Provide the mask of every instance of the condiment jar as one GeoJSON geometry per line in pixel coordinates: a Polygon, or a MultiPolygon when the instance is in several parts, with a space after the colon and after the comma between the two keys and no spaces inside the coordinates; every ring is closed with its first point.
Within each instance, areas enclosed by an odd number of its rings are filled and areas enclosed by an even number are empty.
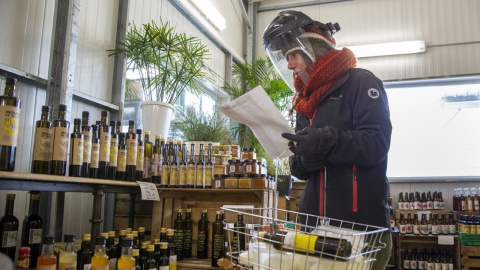
{"type": "Polygon", "coordinates": [[[228,160],[228,165],[226,167],[226,173],[229,174],[239,174],[240,172],[240,160],[236,159],[232,159],[228,160]]]}
{"type": "Polygon", "coordinates": [[[230,175],[225,178],[225,189],[237,189],[238,187],[238,181],[239,175],[237,174],[233,175],[230,175]]]}
{"type": "Polygon", "coordinates": [[[231,145],[231,155],[233,159],[239,159],[240,157],[240,149],[241,149],[239,145],[231,145]]]}
{"type": "Polygon", "coordinates": [[[252,189],[261,189],[268,188],[268,183],[266,180],[266,175],[264,174],[255,174],[253,175],[252,176],[252,189]]]}
{"type": "Polygon", "coordinates": [[[225,181],[226,175],[222,174],[216,174],[214,175],[214,179],[213,188],[216,189],[225,189],[225,181]]]}
{"type": "Polygon", "coordinates": [[[238,188],[241,189],[251,189],[252,187],[252,178],[247,174],[242,174],[238,179],[238,188]]]}
{"type": "Polygon", "coordinates": [[[256,152],[255,148],[243,148],[242,153],[242,159],[256,159],[256,152]]]}
{"type": "Polygon", "coordinates": [[[243,162],[243,166],[242,166],[244,175],[245,174],[258,174],[258,167],[257,160],[255,159],[245,159],[243,162]]]}

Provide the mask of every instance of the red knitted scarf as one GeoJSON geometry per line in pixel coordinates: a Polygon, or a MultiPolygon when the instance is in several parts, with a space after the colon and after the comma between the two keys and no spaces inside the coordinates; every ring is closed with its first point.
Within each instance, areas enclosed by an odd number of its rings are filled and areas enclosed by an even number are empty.
{"type": "Polygon", "coordinates": [[[313,72],[309,72],[311,77],[305,85],[298,75],[294,80],[294,86],[299,94],[297,103],[295,104],[297,93],[294,97],[293,100],[297,113],[306,116],[310,119],[312,119],[314,115],[318,102],[327,92],[345,73],[348,69],[356,67],[357,62],[354,54],[348,48],[344,48],[341,50],[332,50],[320,58],[314,63],[313,72]]]}

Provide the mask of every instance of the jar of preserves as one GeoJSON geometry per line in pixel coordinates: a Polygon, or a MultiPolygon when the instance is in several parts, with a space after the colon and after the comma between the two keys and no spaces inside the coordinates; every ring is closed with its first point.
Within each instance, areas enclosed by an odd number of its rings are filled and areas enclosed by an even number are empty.
{"type": "Polygon", "coordinates": [[[229,174],[239,174],[240,172],[240,160],[236,159],[232,159],[228,160],[228,165],[226,167],[226,173],[229,174]]]}
{"type": "Polygon", "coordinates": [[[246,174],[242,174],[238,179],[238,188],[241,189],[251,189],[252,187],[252,180],[251,175],[246,174]]]}
{"type": "Polygon", "coordinates": [[[224,145],[223,148],[223,154],[225,155],[229,155],[230,157],[231,153],[231,145],[224,145]]]}
{"type": "Polygon", "coordinates": [[[225,189],[237,189],[238,187],[238,182],[239,174],[233,174],[235,175],[230,175],[225,178],[225,189]]]}
{"type": "Polygon", "coordinates": [[[234,159],[239,159],[240,157],[240,149],[241,149],[239,145],[231,145],[231,157],[234,159]]]}
{"type": "Polygon", "coordinates": [[[214,175],[214,179],[213,188],[216,189],[225,189],[225,181],[226,175],[222,174],[216,174],[214,175]]]}
{"type": "Polygon", "coordinates": [[[214,145],[212,146],[213,150],[213,154],[216,155],[220,155],[220,151],[221,145],[214,145]]]}
{"type": "Polygon", "coordinates": [[[255,159],[245,159],[243,162],[243,167],[242,165],[243,170],[243,174],[258,174],[258,167],[257,160],[255,159]]]}
{"type": "Polygon", "coordinates": [[[255,189],[261,189],[268,188],[268,183],[266,180],[266,175],[264,174],[256,174],[252,175],[252,188],[255,189]]]}
{"type": "Polygon", "coordinates": [[[242,159],[256,159],[256,152],[255,148],[243,148],[242,153],[242,159]]]}

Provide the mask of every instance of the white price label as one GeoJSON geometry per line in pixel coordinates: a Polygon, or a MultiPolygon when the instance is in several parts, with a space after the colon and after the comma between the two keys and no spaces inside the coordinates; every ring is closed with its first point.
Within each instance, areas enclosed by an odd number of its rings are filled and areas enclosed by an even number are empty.
{"type": "Polygon", "coordinates": [[[141,195],[142,195],[141,199],[144,200],[148,200],[159,201],[159,195],[158,190],[155,184],[153,183],[138,181],[136,182],[139,184],[141,191],[141,195]]]}

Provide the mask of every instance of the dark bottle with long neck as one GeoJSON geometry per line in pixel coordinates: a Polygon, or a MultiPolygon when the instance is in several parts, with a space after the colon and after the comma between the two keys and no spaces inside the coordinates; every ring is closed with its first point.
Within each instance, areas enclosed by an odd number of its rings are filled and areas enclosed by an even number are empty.
{"type": "Polygon", "coordinates": [[[183,260],[183,247],[184,229],[183,210],[179,209],[177,213],[177,218],[174,222],[174,228],[175,230],[174,237],[177,253],[177,260],[179,261],[183,260]]]}
{"type": "Polygon", "coordinates": [[[34,142],[34,146],[32,162],[32,168],[31,172],[41,174],[48,174],[48,170],[52,157],[52,143],[53,135],[52,124],[50,120],[50,106],[42,106],[42,110],[41,117],[36,123],[36,128],[34,142]]]}
{"type": "Polygon", "coordinates": [[[111,129],[109,125],[109,119],[108,121],[109,113],[106,111],[101,111],[101,123],[99,126],[100,149],[99,156],[99,177],[97,178],[104,179],[108,179],[108,170],[110,158],[111,134],[111,129]]]}
{"type": "Polygon", "coordinates": [[[155,142],[153,146],[152,153],[152,182],[156,184],[161,184],[161,163],[162,157],[161,153],[160,140],[160,135],[155,135],[155,142]]]}
{"type": "Polygon", "coordinates": [[[173,154],[172,159],[170,163],[170,168],[169,187],[172,188],[177,188],[178,186],[179,173],[178,160],[178,149],[177,145],[173,145],[173,154]]]}
{"type": "Polygon", "coordinates": [[[208,252],[208,238],[209,222],[207,218],[207,210],[205,209],[203,210],[202,211],[201,218],[198,222],[198,226],[197,245],[197,258],[199,259],[203,259],[207,258],[208,252]]]}
{"type": "Polygon", "coordinates": [[[243,214],[238,214],[236,223],[234,223],[234,232],[232,250],[234,252],[236,252],[236,254],[240,254],[240,252],[246,250],[245,247],[246,242],[245,241],[245,224],[243,221],[243,214]]]}
{"type": "Polygon", "coordinates": [[[126,172],[127,154],[128,154],[127,150],[127,146],[125,140],[125,133],[120,133],[118,137],[119,137],[118,150],[118,155],[116,173],[116,180],[125,181],[126,179],[126,172]]]}
{"type": "Polygon", "coordinates": [[[150,132],[145,130],[144,149],[143,170],[143,179],[142,181],[148,182],[152,182],[152,178],[153,172],[152,173],[153,168],[152,157],[152,153],[153,149],[152,144],[150,141],[150,132]]]}
{"type": "Polygon", "coordinates": [[[15,97],[15,93],[16,79],[8,77],[6,79],[4,95],[0,96],[0,125],[5,128],[0,129],[0,171],[14,171],[16,150],[18,138],[21,102],[19,98],[15,97]]]}
{"type": "Polygon", "coordinates": [[[7,194],[6,197],[5,215],[0,219],[0,251],[8,256],[13,260],[15,259],[16,251],[17,239],[19,223],[18,219],[13,215],[14,206],[15,194],[7,194]]]}
{"type": "Polygon", "coordinates": [[[111,136],[110,147],[110,153],[108,171],[108,179],[113,180],[117,179],[116,178],[116,173],[118,161],[118,146],[119,136],[117,133],[116,125],[116,121],[110,121],[111,136]]]}
{"type": "Polygon", "coordinates": [[[53,153],[50,171],[50,174],[55,175],[66,175],[68,147],[69,132],[70,122],[66,120],[67,109],[67,105],[60,104],[59,106],[58,119],[54,121],[53,126],[54,131],[53,148],[53,153]]]}
{"type": "Polygon", "coordinates": [[[44,223],[42,217],[38,214],[39,210],[39,202],[40,196],[39,192],[32,191],[30,195],[30,208],[29,215],[26,216],[23,222],[22,232],[22,236],[21,245],[25,247],[26,246],[31,248],[31,254],[30,267],[36,267],[36,258],[41,255],[41,249],[44,223]]]}
{"type": "Polygon", "coordinates": [[[144,164],[143,166],[144,160],[144,142],[142,139],[142,129],[138,129],[136,130],[137,138],[137,158],[136,165],[135,180],[138,181],[142,181],[143,177],[143,172],[144,164]]]}
{"type": "Polygon", "coordinates": [[[129,126],[127,136],[126,135],[127,155],[126,176],[126,180],[129,181],[134,182],[135,180],[135,176],[137,160],[137,135],[135,132],[135,125],[134,121],[130,120],[129,122],[129,126]]]}
{"type": "Polygon", "coordinates": [[[186,144],[182,144],[182,155],[180,161],[178,165],[179,172],[178,179],[178,186],[179,188],[183,188],[187,187],[187,155],[186,144]]]}
{"type": "Polygon", "coordinates": [[[178,258],[177,249],[174,236],[174,230],[170,229],[168,229],[167,232],[167,237],[169,256],[169,263],[170,269],[176,269],[177,267],[177,262],[178,258]]]}
{"type": "Polygon", "coordinates": [[[224,239],[223,216],[223,210],[222,212],[221,210],[216,212],[216,219],[214,223],[213,222],[212,233],[212,249],[211,266],[214,267],[218,267],[218,259],[223,258],[224,256],[224,239]]]}
{"type": "Polygon", "coordinates": [[[99,160],[100,144],[100,140],[98,136],[98,125],[92,125],[92,132],[91,153],[91,160],[89,172],[89,177],[92,178],[98,178],[99,168],[99,160]]]}
{"type": "Polygon", "coordinates": [[[191,209],[187,209],[185,210],[184,229],[183,250],[183,257],[186,258],[191,258],[192,256],[192,239],[193,225],[193,221],[191,217],[191,209]]]}
{"type": "Polygon", "coordinates": [[[210,189],[212,188],[212,183],[214,168],[212,148],[212,144],[210,142],[208,145],[208,157],[206,162],[205,163],[205,188],[210,189]]]}
{"type": "Polygon", "coordinates": [[[187,164],[187,180],[186,187],[189,188],[194,188],[195,186],[196,171],[195,156],[195,144],[192,143],[191,146],[190,155],[190,159],[187,164]]]}
{"type": "Polygon", "coordinates": [[[162,148],[163,157],[162,159],[161,172],[162,176],[161,177],[161,187],[167,187],[169,186],[170,170],[170,164],[168,160],[168,156],[167,145],[164,145],[162,148]]]}
{"type": "Polygon", "coordinates": [[[93,253],[91,250],[91,234],[83,234],[82,237],[81,248],[77,253],[77,270],[91,269],[91,260],[93,253]]]}
{"type": "Polygon", "coordinates": [[[117,247],[114,243],[115,239],[115,231],[109,231],[108,234],[107,244],[106,246],[107,254],[109,258],[109,268],[110,270],[114,270],[116,269],[117,261],[117,247]]]}
{"type": "Polygon", "coordinates": [[[74,128],[73,132],[70,137],[70,148],[69,171],[69,175],[75,177],[82,177],[83,156],[84,144],[83,135],[80,129],[81,123],[81,119],[75,118],[74,121],[74,128]]]}
{"type": "Polygon", "coordinates": [[[143,269],[146,270],[158,269],[158,265],[157,260],[156,260],[154,255],[155,247],[154,245],[148,245],[147,248],[147,259],[144,263],[143,265],[143,269]]]}
{"type": "Polygon", "coordinates": [[[92,133],[92,130],[90,125],[89,124],[89,112],[87,111],[83,111],[82,114],[82,124],[81,128],[83,136],[84,142],[83,159],[82,176],[85,177],[89,177],[89,173],[91,158],[92,133]]]}
{"type": "Polygon", "coordinates": [[[197,163],[196,164],[196,179],[195,188],[204,188],[205,186],[205,174],[204,149],[204,145],[202,144],[200,144],[199,154],[199,158],[197,163]]]}
{"type": "Polygon", "coordinates": [[[158,262],[159,270],[169,270],[169,260],[168,243],[164,242],[161,242],[160,245],[159,258],[158,262]]]}

